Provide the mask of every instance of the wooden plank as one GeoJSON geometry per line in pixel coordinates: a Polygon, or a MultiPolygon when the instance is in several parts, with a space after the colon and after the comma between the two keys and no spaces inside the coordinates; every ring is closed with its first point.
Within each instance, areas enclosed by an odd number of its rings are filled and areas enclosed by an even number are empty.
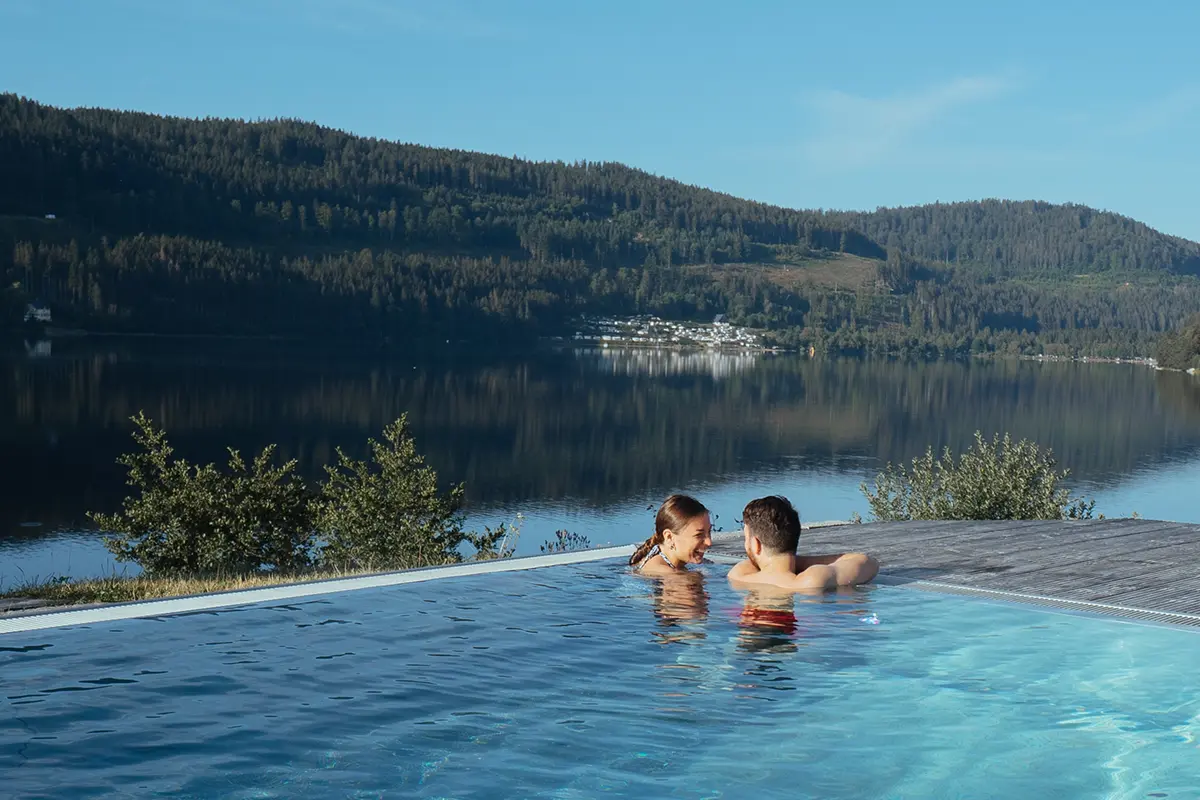
{"type": "MultiPolygon", "coordinates": [[[[942,546],[942,551],[949,553],[967,553],[980,557],[1012,561],[1014,556],[1030,568],[1038,568],[1039,561],[1049,565],[1062,562],[1064,557],[1071,556],[1070,561],[1085,561],[1100,558],[1121,557],[1164,544],[1181,544],[1190,540],[1192,533],[1163,523],[1155,523],[1136,529],[1125,528],[1118,530],[1095,529],[1095,538],[1080,537],[1073,529],[1066,535],[1053,535],[1052,544],[1034,545],[1032,537],[1021,534],[1028,529],[1013,526],[999,536],[992,530],[979,534],[966,535],[942,546]]],[[[927,542],[909,544],[906,549],[919,546],[926,558],[932,553],[927,542]]],[[[1200,531],[1195,540],[1200,544],[1200,531]]],[[[1039,536],[1037,541],[1048,541],[1039,536]]],[[[859,544],[869,544],[865,539],[859,544]]]]}
{"type": "Polygon", "coordinates": [[[1155,523],[1154,525],[1132,528],[1127,526],[1119,527],[1100,527],[1082,530],[1073,529],[1063,534],[1052,533],[1045,536],[1031,537],[1025,541],[1007,540],[1005,542],[1015,544],[1022,553],[1052,553],[1056,551],[1080,550],[1085,552],[1094,549],[1100,542],[1110,542],[1129,547],[1136,547],[1139,541],[1155,540],[1165,537],[1178,541],[1184,541],[1198,537],[1191,532],[1181,531],[1176,527],[1163,523],[1155,523]]]}
{"type": "MultiPolygon", "coordinates": [[[[1165,547],[1146,553],[1139,559],[1102,560],[1055,566],[1041,570],[1024,572],[1010,576],[1010,580],[1041,583],[1052,583],[1065,580],[1088,581],[1094,586],[1121,580],[1143,582],[1178,566],[1181,562],[1177,548],[1165,547]]],[[[1194,561],[1194,555],[1182,561],[1194,561]]]]}
{"type": "MultiPolygon", "coordinates": [[[[962,552],[967,547],[974,554],[1002,557],[1012,553],[1025,554],[1032,550],[1045,550],[1049,553],[1095,550],[1100,541],[1129,537],[1138,537],[1165,530],[1163,523],[1153,522],[1134,526],[1124,525],[1082,526],[1078,523],[1046,522],[1020,523],[992,523],[984,525],[969,523],[957,523],[958,533],[950,536],[926,537],[901,541],[890,541],[867,530],[852,542],[842,538],[819,541],[801,540],[804,552],[817,552],[823,549],[857,549],[886,552],[891,556],[893,545],[908,551],[919,548],[927,558],[931,552],[926,548],[938,546],[962,552]]],[[[1112,550],[1110,554],[1115,555],[1121,550],[1112,550]]],[[[867,529],[876,526],[865,525],[860,527],[867,529]]],[[[1130,538],[1131,548],[1135,540],[1130,538]]]]}
{"type": "Polygon", "coordinates": [[[864,529],[862,540],[881,543],[884,538],[911,545],[944,543],[994,537],[1017,536],[1026,531],[1031,532],[1043,527],[1045,523],[1038,521],[1007,522],[1003,521],[987,522],[944,522],[935,529],[912,529],[894,528],[884,531],[867,531],[875,525],[856,526],[864,529]]]}
{"type": "Polygon", "coordinates": [[[967,542],[987,542],[991,551],[1022,552],[1036,548],[1067,547],[1084,548],[1098,541],[1145,536],[1164,529],[1164,523],[1149,523],[1139,526],[1078,526],[1068,523],[1043,523],[1030,527],[1019,527],[1015,525],[1006,529],[1000,536],[988,531],[982,536],[969,535],[961,537],[956,541],[967,542]]]}
{"type": "Polygon", "coordinates": [[[1196,575],[1194,565],[1178,565],[1171,567],[1161,567],[1137,576],[1118,576],[1109,580],[1096,582],[1092,586],[1096,598],[1107,598],[1145,591],[1165,593],[1171,591],[1195,592],[1200,598],[1200,576],[1196,575]]]}
{"type": "Polygon", "coordinates": [[[1111,572],[1126,574],[1144,564],[1176,563],[1180,558],[1200,558],[1200,542],[1184,542],[1167,532],[1130,540],[1125,537],[1113,537],[1089,543],[1086,550],[1074,544],[1021,552],[1016,559],[1011,560],[1012,568],[1005,571],[1011,576],[1024,575],[1035,581],[1034,573],[1074,571],[1089,571],[1100,577],[1112,577],[1111,572]]]}
{"type": "MultiPolygon", "coordinates": [[[[967,521],[943,523],[943,527],[934,534],[914,536],[908,538],[909,543],[943,543],[988,539],[997,543],[1009,540],[1014,542],[1058,539],[1075,536],[1081,540],[1105,535],[1120,535],[1136,533],[1140,529],[1161,526],[1162,522],[1134,521],[1133,525],[1116,525],[1109,521],[1084,522],[1038,521],[967,521]],[[1112,534],[1105,534],[1101,530],[1112,531],[1112,534]]],[[[861,526],[865,528],[876,526],[872,524],[861,526]]]]}
{"type": "Polygon", "coordinates": [[[1142,554],[1164,547],[1193,547],[1200,553],[1200,537],[1189,531],[1181,531],[1171,528],[1161,528],[1151,531],[1100,537],[1093,540],[1062,542],[1058,544],[1024,549],[1019,552],[1020,557],[1034,568],[1039,564],[1056,564],[1081,563],[1106,559],[1136,559],[1142,554]]]}
{"type": "Polygon", "coordinates": [[[933,533],[912,523],[879,523],[820,529],[805,532],[801,539],[801,549],[806,552],[816,552],[824,548],[843,549],[861,549],[897,546],[907,548],[944,541],[957,541],[994,538],[998,535],[1017,535],[1021,530],[1038,528],[1045,523],[1029,522],[1000,522],[980,523],[958,522],[936,522],[938,530],[933,533]]]}
{"type": "Polygon", "coordinates": [[[1113,594],[1101,594],[1095,596],[1094,601],[1139,608],[1190,613],[1200,612],[1200,593],[1195,586],[1173,585],[1148,586],[1141,589],[1113,594]]]}

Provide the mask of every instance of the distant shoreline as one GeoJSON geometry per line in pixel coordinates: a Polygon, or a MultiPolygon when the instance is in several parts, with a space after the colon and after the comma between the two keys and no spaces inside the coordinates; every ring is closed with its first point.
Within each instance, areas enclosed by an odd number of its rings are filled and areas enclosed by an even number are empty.
{"type": "MultiPolygon", "coordinates": [[[[514,340],[510,342],[455,340],[444,340],[440,337],[412,339],[365,339],[361,337],[334,337],[324,338],[278,334],[182,333],[111,331],[48,327],[30,338],[29,332],[11,328],[9,333],[31,340],[76,341],[89,339],[116,340],[150,340],[192,342],[254,342],[301,345],[365,345],[383,350],[408,346],[449,346],[485,350],[512,347],[533,343],[540,345],[593,347],[599,349],[623,349],[780,355],[793,354],[816,357],[802,348],[771,347],[760,344],[709,344],[701,342],[650,342],[627,339],[606,340],[601,336],[580,337],[568,335],[544,336],[524,342],[514,340]]],[[[1049,363],[1123,364],[1149,367],[1158,371],[1183,372],[1188,371],[1159,366],[1153,357],[1121,357],[1046,355],[1014,355],[994,352],[970,354],[972,358],[1002,360],[1012,358],[1022,361],[1049,363]]],[[[895,353],[880,352],[852,356],[858,358],[865,357],[902,358],[895,353]]],[[[961,357],[946,358],[916,360],[961,360],[961,357]]],[[[839,353],[832,353],[829,357],[837,358],[846,357],[839,353]]]]}
{"type": "Polygon", "coordinates": [[[1023,355],[1017,357],[1021,360],[1043,362],[1071,363],[1110,364],[1125,364],[1149,367],[1159,371],[1183,371],[1158,366],[1156,359],[1149,357],[1134,357],[1130,358],[1089,356],[1023,355]]]}
{"type": "Polygon", "coordinates": [[[537,340],[483,340],[447,339],[441,335],[417,338],[400,337],[327,336],[268,334],[210,333],[166,333],[162,332],[93,330],[74,328],[51,328],[33,335],[19,329],[0,330],[0,337],[8,337],[13,341],[32,341],[73,342],[92,340],[123,340],[201,342],[255,342],[312,346],[351,346],[381,350],[407,347],[464,346],[479,349],[491,349],[497,346],[515,346],[537,340]]]}

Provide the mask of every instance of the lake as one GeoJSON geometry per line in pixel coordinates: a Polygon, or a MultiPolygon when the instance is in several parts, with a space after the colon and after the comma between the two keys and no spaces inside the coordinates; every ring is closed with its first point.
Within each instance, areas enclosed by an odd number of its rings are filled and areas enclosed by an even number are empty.
{"type": "Polygon", "coordinates": [[[595,545],[640,541],[651,531],[656,505],[673,490],[695,493],[717,513],[717,526],[734,529],[745,501],[769,492],[789,495],[807,522],[869,516],[859,485],[886,463],[911,459],[930,447],[966,448],[975,430],[1010,433],[1049,446],[1072,475],[1068,486],[1097,500],[1097,513],[1200,522],[1191,494],[1200,483],[1200,379],[1129,365],[984,360],[961,363],[910,364],[890,361],[812,360],[800,356],[696,351],[547,348],[505,355],[447,352],[381,354],[283,344],[82,339],[11,348],[0,355],[0,442],[7,466],[0,487],[0,587],[34,577],[98,575],[117,569],[86,521],[85,511],[116,511],[127,487],[116,457],[131,448],[129,417],[142,409],[167,432],[178,454],[194,461],[224,461],[227,445],[249,453],[278,442],[280,458],[297,459],[305,476],[318,477],[338,446],[364,456],[366,440],[403,412],[408,414],[420,449],[446,482],[465,482],[471,524],[494,524],[520,513],[525,517],[518,553],[532,553],[559,528],[583,534],[595,545]]]}

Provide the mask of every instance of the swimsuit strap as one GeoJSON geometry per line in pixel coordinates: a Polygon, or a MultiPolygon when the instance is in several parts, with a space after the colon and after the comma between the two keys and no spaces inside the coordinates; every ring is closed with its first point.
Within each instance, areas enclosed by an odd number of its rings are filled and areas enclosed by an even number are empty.
{"type": "Polygon", "coordinates": [[[657,554],[674,570],[679,570],[663,551],[659,545],[655,545],[652,549],[637,567],[639,571],[644,567],[647,562],[657,554]]]}
{"type": "Polygon", "coordinates": [[[651,558],[656,554],[660,556],[672,569],[676,570],[678,569],[662,549],[660,545],[655,545],[652,551],[648,555],[647,559],[651,558]]]}

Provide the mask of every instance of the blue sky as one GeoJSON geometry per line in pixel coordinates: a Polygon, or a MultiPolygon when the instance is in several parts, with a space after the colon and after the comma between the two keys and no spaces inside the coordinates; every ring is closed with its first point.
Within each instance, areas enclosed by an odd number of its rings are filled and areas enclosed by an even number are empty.
{"type": "Polygon", "coordinates": [[[994,197],[1079,202],[1133,216],[1169,233],[1200,240],[1200,66],[1193,37],[1200,28],[1200,3],[1154,0],[1137,3],[1007,0],[1003,3],[933,2],[856,2],[643,0],[588,3],[523,0],[104,0],[0,0],[0,88],[55,105],[116,107],[190,116],[300,117],[370,136],[543,159],[613,160],[737,195],[793,207],[858,208],[994,197]]]}

